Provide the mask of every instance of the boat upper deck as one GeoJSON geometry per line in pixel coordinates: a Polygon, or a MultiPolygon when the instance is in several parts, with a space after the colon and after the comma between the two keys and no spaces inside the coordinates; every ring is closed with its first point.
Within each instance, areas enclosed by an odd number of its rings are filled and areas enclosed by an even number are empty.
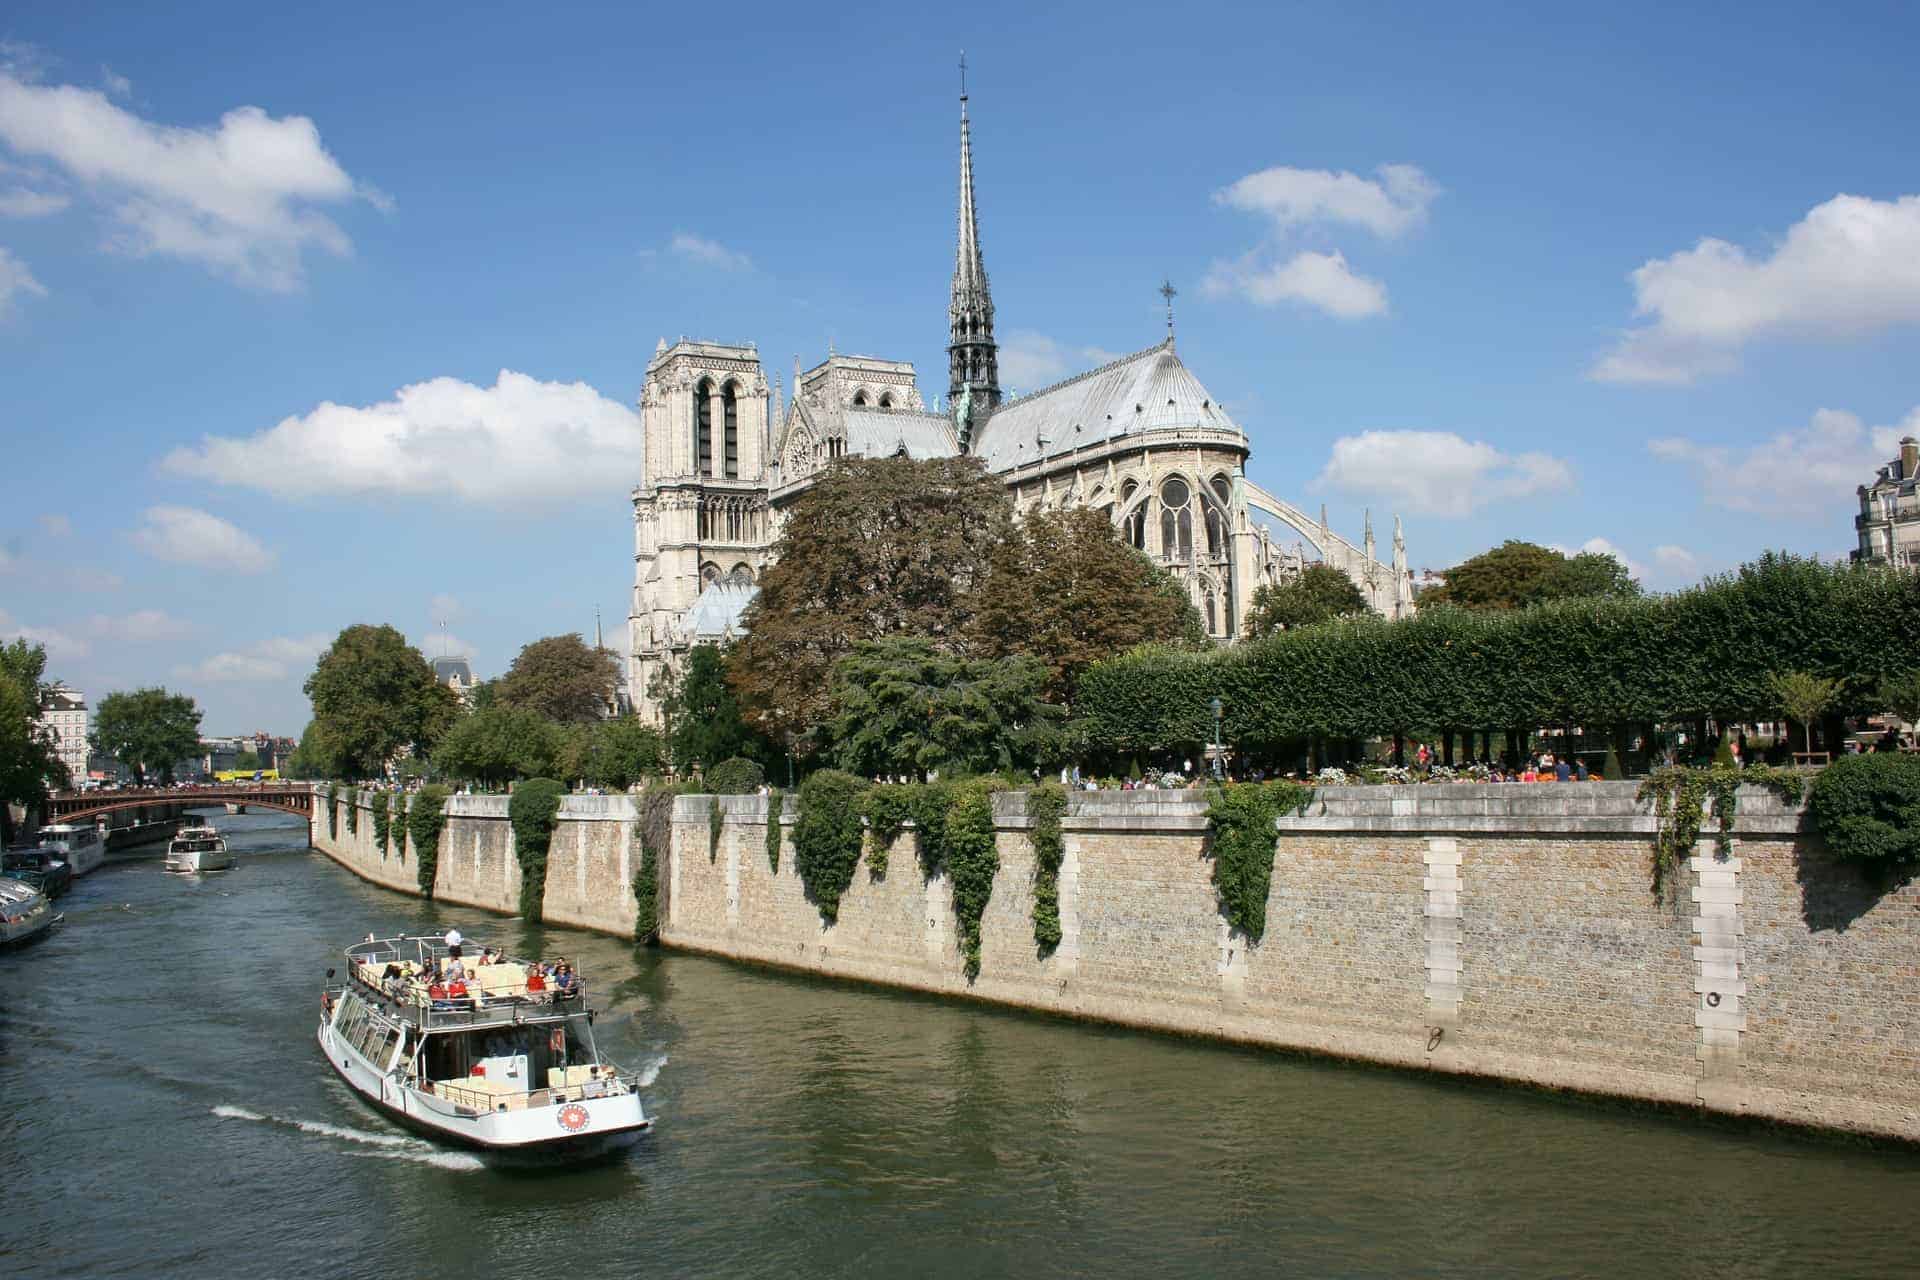
{"type": "Polygon", "coordinates": [[[503,956],[494,959],[487,948],[471,960],[452,956],[441,938],[431,936],[405,936],[361,942],[346,949],[353,987],[379,1001],[388,1012],[428,1030],[459,1030],[503,1024],[558,1020],[585,1014],[585,986],[565,960],[547,963],[503,956]]]}

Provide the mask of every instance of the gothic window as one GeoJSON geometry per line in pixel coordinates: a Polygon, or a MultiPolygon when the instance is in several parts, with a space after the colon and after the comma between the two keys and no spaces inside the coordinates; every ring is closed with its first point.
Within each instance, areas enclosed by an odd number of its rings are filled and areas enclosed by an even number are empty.
{"type": "Polygon", "coordinates": [[[735,384],[729,382],[723,390],[724,450],[724,477],[737,479],[739,472],[739,446],[738,407],[735,384]]]}
{"type": "Polygon", "coordinates": [[[866,392],[861,390],[856,392],[852,400],[852,407],[865,407],[868,403],[866,392]]]}
{"type": "Polygon", "coordinates": [[[1220,510],[1209,503],[1205,510],[1207,549],[1210,556],[1224,555],[1225,545],[1223,518],[1220,510]]]}
{"type": "Polygon", "coordinates": [[[703,588],[711,585],[720,579],[722,572],[718,565],[708,561],[701,567],[701,580],[703,588]]]}
{"type": "Polygon", "coordinates": [[[729,582],[740,585],[753,585],[753,570],[744,562],[736,564],[729,575],[729,582]]]}
{"type": "Polygon", "coordinates": [[[1193,520],[1189,504],[1191,495],[1187,483],[1176,476],[1165,482],[1160,493],[1162,506],[1161,521],[1162,554],[1191,561],[1193,553],[1193,520]]]}
{"type": "Polygon", "coordinates": [[[894,402],[890,393],[883,393],[880,398],[878,407],[882,409],[892,409],[894,406],[894,402]]]}
{"type": "Polygon", "coordinates": [[[703,378],[693,389],[695,418],[694,451],[697,470],[701,475],[713,476],[713,428],[711,412],[711,383],[703,378]]]}
{"type": "Polygon", "coordinates": [[[1127,510],[1138,490],[1138,485],[1130,480],[1122,489],[1120,503],[1122,509],[1127,511],[1122,523],[1123,540],[1136,549],[1145,550],[1146,503],[1142,502],[1127,510]]]}
{"type": "Polygon", "coordinates": [[[1210,591],[1205,597],[1205,618],[1207,632],[1211,635],[1218,635],[1217,618],[1215,596],[1210,591]]]}

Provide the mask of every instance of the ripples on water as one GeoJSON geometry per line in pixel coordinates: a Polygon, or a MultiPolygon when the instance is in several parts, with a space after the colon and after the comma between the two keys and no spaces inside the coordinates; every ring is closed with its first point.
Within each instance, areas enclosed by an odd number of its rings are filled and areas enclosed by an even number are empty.
{"type": "Polygon", "coordinates": [[[46,1275],[483,1277],[928,1275],[1687,1276],[1913,1275],[1920,1156],[1730,1130],[1679,1119],[1049,1020],[969,1005],[782,975],[414,901],[361,883],[319,856],[287,847],[299,830],[253,815],[219,819],[242,857],[236,872],[199,879],[162,876],[157,859],[114,865],[78,882],[55,938],[0,958],[0,1156],[9,1194],[0,1217],[0,1275],[46,1275]],[[579,960],[593,983],[603,1050],[647,1076],[657,1131],[614,1159],[587,1167],[500,1166],[391,1127],[338,1083],[313,1044],[320,976],[354,937],[454,925],[478,939],[579,960]]]}

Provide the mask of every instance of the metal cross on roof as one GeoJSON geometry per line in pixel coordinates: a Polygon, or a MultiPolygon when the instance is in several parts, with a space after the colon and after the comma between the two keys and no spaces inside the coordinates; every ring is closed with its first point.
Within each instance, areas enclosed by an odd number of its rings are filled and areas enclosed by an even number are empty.
{"type": "Polygon", "coordinates": [[[967,98],[966,86],[965,82],[966,64],[964,50],[962,50],[960,56],[959,62],[960,84],[960,96],[963,101],[967,98]]]}
{"type": "Polygon", "coordinates": [[[1157,291],[1165,299],[1167,314],[1167,325],[1169,337],[1173,335],[1174,327],[1173,300],[1179,291],[1171,284],[1170,279],[1163,278],[1163,282],[1157,291]]]}

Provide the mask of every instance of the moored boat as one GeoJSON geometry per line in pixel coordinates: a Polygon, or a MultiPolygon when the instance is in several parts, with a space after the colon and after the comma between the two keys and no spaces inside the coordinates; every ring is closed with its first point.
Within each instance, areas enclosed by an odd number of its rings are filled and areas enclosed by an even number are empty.
{"type": "Polygon", "coordinates": [[[348,1085],[384,1114],[416,1130],[464,1145],[494,1151],[589,1153],[605,1149],[652,1126],[638,1097],[639,1079],[599,1057],[583,982],[549,980],[533,962],[508,958],[451,969],[458,952],[436,937],[398,937],[359,943],[347,949],[347,982],[323,988],[318,1040],[329,1062],[348,1085]],[[464,980],[449,980],[448,973],[463,971],[464,980]]]}
{"type": "Polygon", "coordinates": [[[234,859],[224,839],[215,828],[205,825],[195,825],[181,828],[170,841],[162,869],[167,872],[190,873],[222,871],[234,866],[234,859]]]}
{"type": "Polygon", "coordinates": [[[75,877],[86,875],[103,864],[106,856],[106,840],[99,827],[91,823],[60,823],[42,827],[37,835],[41,845],[61,849],[65,859],[75,877]]]}
{"type": "Polygon", "coordinates": [[[47,897],[31,886],[14,879],[0,878],[0,947],[29,941],[42,935],[63,917],[53,912],[47,897]]]}
{"type": "Polygon", "coordinates": [[[61,850],[44,846],[9,849],[0,858],[0,875],[31,885],[50,900],[59,897],[72,887],[73,873],[61,850]]]}

